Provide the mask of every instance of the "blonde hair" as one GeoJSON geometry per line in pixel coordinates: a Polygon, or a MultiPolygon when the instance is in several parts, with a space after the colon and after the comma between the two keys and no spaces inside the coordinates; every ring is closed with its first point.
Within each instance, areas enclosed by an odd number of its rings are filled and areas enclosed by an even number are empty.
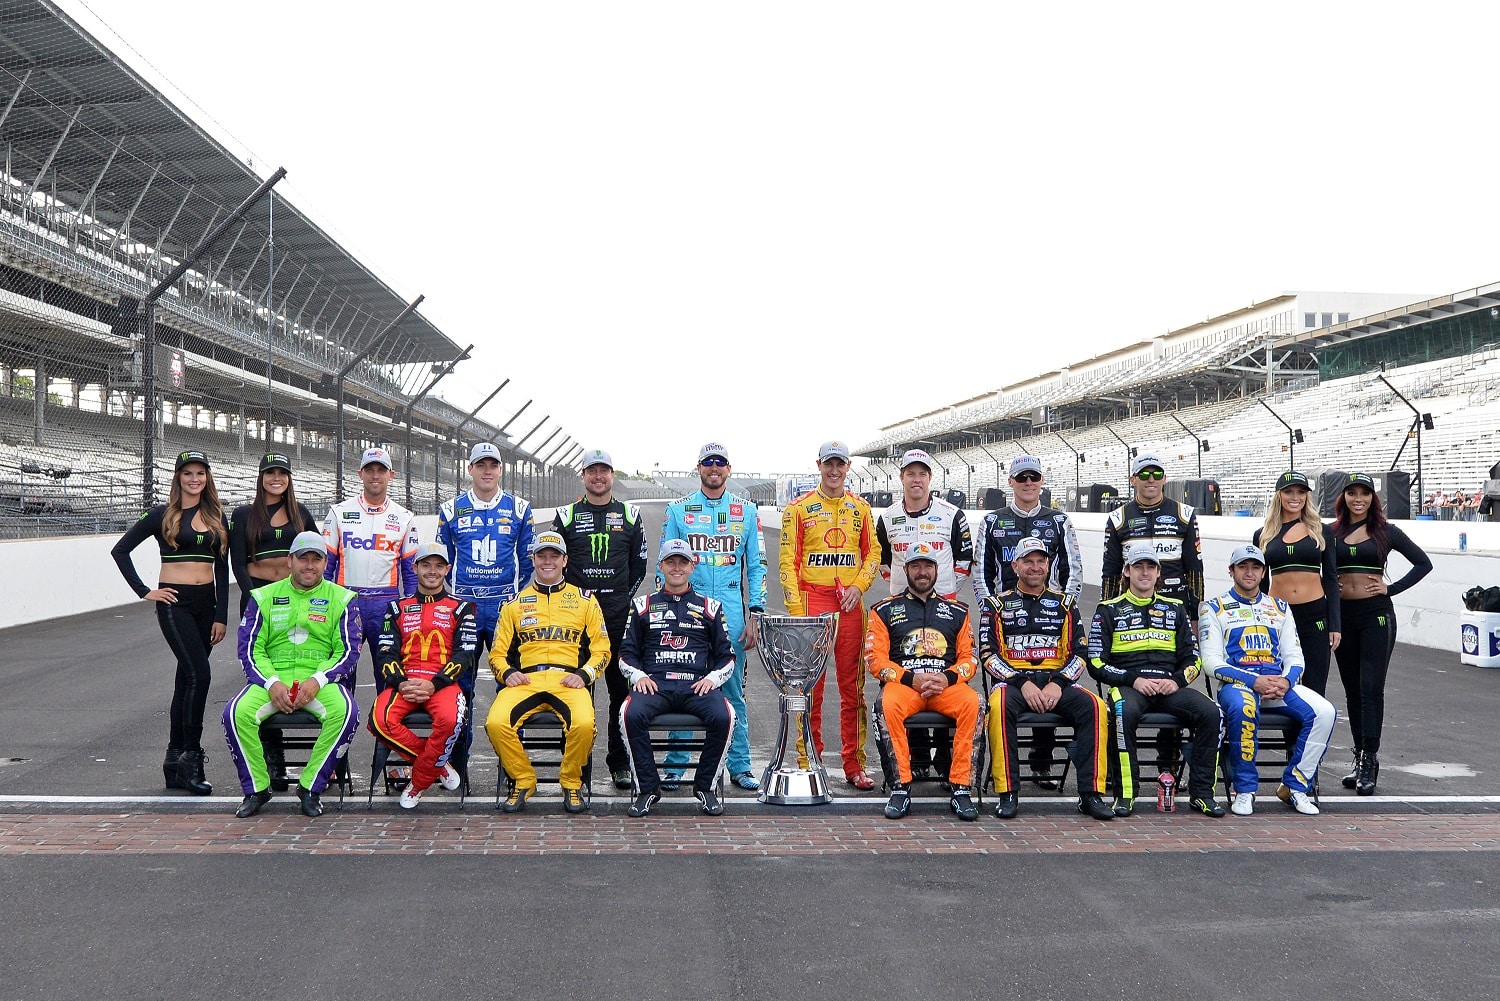
{"type": "MultiPolygon", "coordinates": [[[[1281,493],[1278,489],[1275,493],[1269,506],[1261,534],[1261,543],[1263,548],[1280,535],[1284,525],[1281,493]]],[[[1324,524],[1316,509],[1311,492],[1307,490],[1308,496],[1298,521],[1304,525],[1308,534],[1314,541],[1321,553],[1325,547],[1324,534],[1324,524]]]]}

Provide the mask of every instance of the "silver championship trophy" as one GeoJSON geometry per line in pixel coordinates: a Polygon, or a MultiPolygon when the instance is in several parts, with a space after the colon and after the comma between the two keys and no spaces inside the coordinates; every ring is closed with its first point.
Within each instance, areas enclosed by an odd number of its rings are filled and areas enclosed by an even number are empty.
{"type": "Polygon", "coordinates": [[[780,692],[781,724],[776,746],[761,780],[760,802],[777,805],[815,805],[831,802],[827,775],[814,744],[811,726],[811,693],[824,672],[833,647],[838,619],[833,612],[818,616],[756,615],[758,634],[757,648],[764,666],[780,692]],[[799,767],[797,744],[799,736],[809,767],[799,767]]]}

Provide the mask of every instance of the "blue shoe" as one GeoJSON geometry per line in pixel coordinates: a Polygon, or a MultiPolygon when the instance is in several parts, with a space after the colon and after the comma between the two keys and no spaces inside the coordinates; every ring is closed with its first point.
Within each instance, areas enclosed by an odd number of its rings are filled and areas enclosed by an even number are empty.
{"type": "Polygon", "coordinates": [[[750,791],[755,791],[760,789],[761,785],[757,778],[748,770],[733,776],[733,781],[735,785],[742,789],[750,791]]]}

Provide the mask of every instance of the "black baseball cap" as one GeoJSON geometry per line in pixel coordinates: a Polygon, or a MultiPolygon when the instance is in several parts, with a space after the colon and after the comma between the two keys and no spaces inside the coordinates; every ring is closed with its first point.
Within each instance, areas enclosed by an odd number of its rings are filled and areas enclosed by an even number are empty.
{"type": "Polygon", "coordinates": [[[265,453],[261,458],[259,465],[259,471],[264,472],[271,469],[281,469],[291,474],[292,470],[289,457],[280,453],[265,453]]]}
{"type": "Polygon", "coordinates": [[[1311,490],[1309,479],[1305,474],[1289,469],[1278,477],[1275,488],[1278,492],[1292,486],[1299,486],[1305,489],[1311,490]]]}
{"type": "Polygon", "coordinates": [[[179,471],[186,465],[192,463],[199,463],[210,469],[211,465],[207,456],[204,452],[197,450],[186,450],[178,454],[175,462],[174,471],[179,471]]]}
{"type": "Polygon", "coordinates": [[[1350,473],[1343,489],[1347,491],[1350,487],[1357,486],[1363,486],[1373,493],[1377,492],[1376,484],[1374,480],[1370,475],[1363,473],[1350,473]]]}

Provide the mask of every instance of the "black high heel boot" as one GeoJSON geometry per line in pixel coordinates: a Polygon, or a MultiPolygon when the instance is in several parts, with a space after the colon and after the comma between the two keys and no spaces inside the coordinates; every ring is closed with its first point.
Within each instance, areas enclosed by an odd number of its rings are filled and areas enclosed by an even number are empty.
{"type": "Polygon", "coordinates": [[[1365,796],[1371,795],[1375,792],[1379,773],[1379,764],[1377,752],[1365,751],[1361,758],[1357,780],[1356,791],[1358,795],[1365,796]]]}
{"type": "Polygon", "coordinates": [[[1363,757],[1363,752],[1356,750],[1354,753],[1354,759],[1350,772],[1342,778],[1342,784],[1345,789],[1355,789],[1357,785],[1363,757]]]}
{"type": "Polygon", "coordinates": [[[209,795],[213,792],[211,784],[206,780],[204,768],[207,757],[201,747],[183,751],[179,759],[177,776],[180,787],[196,795],[209,795]]]}
{"type": "Polygon", "coordinates": [[[178,778],[178,763],[181,752],[180,748],[168,746],[163,763],[163,771],[166,790],[174,790],[182,788],[178,778]]]}

